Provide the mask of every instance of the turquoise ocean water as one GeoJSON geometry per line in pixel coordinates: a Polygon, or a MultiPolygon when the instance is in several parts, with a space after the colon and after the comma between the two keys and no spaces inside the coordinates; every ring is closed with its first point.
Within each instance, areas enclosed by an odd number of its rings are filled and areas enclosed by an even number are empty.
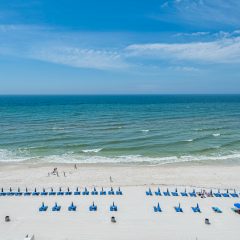
{"type": "Polygon", "coordinates": [[[148,163],[159,164],[192,161],[219,161],[238,162],[240,158],[240,95],[141,95],[137,96],[0,96],[0,162],[18,161],[35,162],[66,162],[71,163],[75,162],[88,163],[110,162],[135,163],[148,163]]]}

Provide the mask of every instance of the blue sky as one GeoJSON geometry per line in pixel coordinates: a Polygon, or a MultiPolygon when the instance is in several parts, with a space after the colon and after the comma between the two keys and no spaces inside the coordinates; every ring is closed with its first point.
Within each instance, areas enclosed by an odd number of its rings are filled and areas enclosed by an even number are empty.
{"type": "Polygon", "coordinates": [[[14,0],[10,1],[2,0],[0,4],[0,94],[116,94],[147,93],[151,94],[192,93],[240,93],[240,0],[235,0],[147,0],[124,0],[118,1],[100,0],[60,0],[56,1],[42,0],[14,0]]]}

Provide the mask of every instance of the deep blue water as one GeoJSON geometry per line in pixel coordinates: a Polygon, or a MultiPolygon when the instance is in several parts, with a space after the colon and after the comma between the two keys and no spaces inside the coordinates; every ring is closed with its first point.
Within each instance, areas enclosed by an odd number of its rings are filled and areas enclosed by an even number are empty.
{"type": "Polygon", "coordinates": [[[0,96],[0,161],[35,161],[80,162],[140,162],[163,163],[169,162],[222,160],[229,161],[238,161],[240,154],[240,95],[136,95],[134,96],[0,96]]]}

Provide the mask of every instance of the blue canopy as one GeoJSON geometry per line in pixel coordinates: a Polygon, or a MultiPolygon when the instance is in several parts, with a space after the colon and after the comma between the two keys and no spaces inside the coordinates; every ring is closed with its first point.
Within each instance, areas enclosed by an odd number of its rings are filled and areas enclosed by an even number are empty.
{"type": "Polygon", "coordinates": [[[235,207],[240,209],[240,203],[235,203],[234,205],[235,207]]]}

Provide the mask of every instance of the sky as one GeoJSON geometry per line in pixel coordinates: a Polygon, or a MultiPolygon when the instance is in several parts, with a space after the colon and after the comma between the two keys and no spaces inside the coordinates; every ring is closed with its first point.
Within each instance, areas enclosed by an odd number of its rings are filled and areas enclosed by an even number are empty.
{"type": "Polygon", "coordinates": [[[115,0],[87,0],[60,0],[56,1],[42,0],[0,0],[0,94],[196,94],[203,94],[220,93],[231,94],[240,93],[240,0],[234,0],[115,0]]]}

